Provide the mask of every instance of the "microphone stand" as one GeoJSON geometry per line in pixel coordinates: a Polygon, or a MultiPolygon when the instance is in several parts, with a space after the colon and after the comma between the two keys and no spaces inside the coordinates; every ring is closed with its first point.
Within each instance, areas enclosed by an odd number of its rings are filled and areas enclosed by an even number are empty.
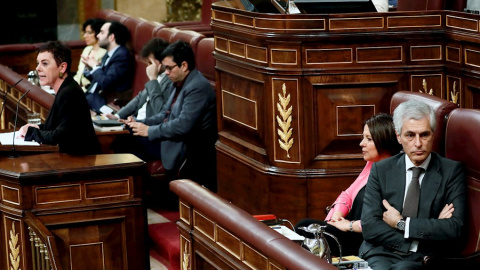
{"type": "Polygon", "coordinates": [[[17,124],[18,114],[19,106],[20,102],[30,90],[27,90],[19,99],[17,102],[15,118],[14,125],[13,139],[12,148],[12,152],[9,156],[9,158],[16,158],[19,156],[16,151],[15,146],[15,135],[17,124]]]}

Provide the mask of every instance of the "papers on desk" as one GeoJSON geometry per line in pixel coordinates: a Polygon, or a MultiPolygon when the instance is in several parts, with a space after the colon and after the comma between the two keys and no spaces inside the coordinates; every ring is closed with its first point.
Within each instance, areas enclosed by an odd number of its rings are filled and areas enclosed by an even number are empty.
{"type": "Polygon", "coordinates": [[[271,226],[271,228],[283,235],[289,239],[293,241],[303,241],[304,239],[304,237],[298,234],[287,227],[282,225],[274,225],[276,226],[271,226]]]}
{"type": "MultiPolygon", "coordinates": [[[[0,133],[0,141],[1,145],[11,145],[13,144],[14,132],[10,132],[8,133],[0,133]]],[[[15,142],[14,140],[15,145],[22,145],[39,146],[40,144],[34,141],[26,141],[23,139],[19,139],[15,138],[15,142]]],[[[15,137],[18,136],[19,132],[15,132],[15,137]]]]}

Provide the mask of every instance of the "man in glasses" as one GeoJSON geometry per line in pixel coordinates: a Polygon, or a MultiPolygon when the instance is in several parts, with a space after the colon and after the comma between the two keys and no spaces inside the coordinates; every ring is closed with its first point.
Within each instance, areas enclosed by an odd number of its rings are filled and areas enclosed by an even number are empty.
{"type": "Polygon", "coordinates": [[[204,185],[211,190],[216,191],[215,173],[216,169],[214,145],[217,139],[216,110],[216,102],[215,93],[210,83],[195,67],[195,57],[193,51],[187,42],[178,41],[169,45],[162,54],[162,64],[166,74],[173,84],[170,97],[161,112],[144,120],[127,122],[128,126],[132,129],[133,135],[141,137],[137,141],[141,145],[134,153],[144,160],[162,160],[163,165],[166,170],[177,170],[186,159],[188,161],[182,166],[183,177],[192,179],[204,185]]]}

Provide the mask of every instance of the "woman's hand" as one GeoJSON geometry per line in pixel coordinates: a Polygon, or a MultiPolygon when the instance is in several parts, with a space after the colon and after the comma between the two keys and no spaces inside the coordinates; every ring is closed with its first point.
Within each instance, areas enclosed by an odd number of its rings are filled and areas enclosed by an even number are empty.
{"type": "Polygon", "coordinates": [[[37,125],[31,124],[27,124],[23,126],[15,133],[17,134],[16,138],[19,139],[24,139],[29,127],[31,126],[32,127],[39,129],[39,126],[37,125]]]}
{"type": "Polygon", "coordinates": [[[340,221],[341,218],[343,218],[343,213],[340,211],[335,211],[330,220],[333,221],[340,221]]]}
{"type": "Polygon", "coordinates": [[[453,203],[449,204],[446,204],[439,215],[438,219],[446,219],[451,218],[454,211],[453,204],[453,203]]]}
{"type": "Polygon", "coordinates": [[[329,222],[328,220],[328,224],[329,224],[335,227],[340,230],[345,232],[350,231],[350,221],[342,217],[339,220],[335,221],[332,218],[329,222]]]}

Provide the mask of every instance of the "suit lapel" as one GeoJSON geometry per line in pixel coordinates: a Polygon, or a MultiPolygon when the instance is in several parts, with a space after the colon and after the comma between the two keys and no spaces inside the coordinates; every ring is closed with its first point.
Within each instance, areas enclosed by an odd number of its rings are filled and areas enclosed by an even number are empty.
{"type": "Polygon", "coordinates": [[[442,176],[439,171],[440,171],[440,166],[438,158],[435,153],[432,153],[432,157],[429,165],[425,174],[425,176],[422,181],[420,195],[419,209],[418,216],[420,218],[430,218],[430,212],[431,206],[440,186],[442,180],[442,176]]]}
{"type": "Polygon", "coordinates": [[[385,192],[384,197],[389,203],[391,205],[397,209],[398,211],[402,212],[406,181],[405,180],[406,176],[405,169],[405,159],[404,155],[400,155],[400,156],[396,162],[392,163],[392,166],[390,170],[386,172],[387,179],[385,192]]]}

